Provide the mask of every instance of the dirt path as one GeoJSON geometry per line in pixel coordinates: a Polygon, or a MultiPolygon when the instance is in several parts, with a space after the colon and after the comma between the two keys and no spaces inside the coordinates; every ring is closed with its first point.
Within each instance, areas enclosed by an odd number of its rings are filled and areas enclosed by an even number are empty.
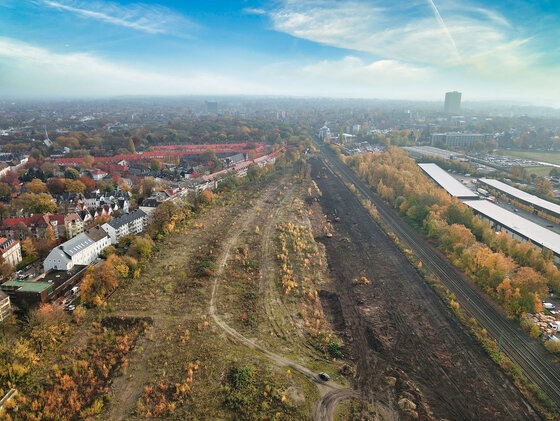
{"type": "MultiPolygon", "coordinates": [[[[331,381],[327,383],[322,381],[317,377],[316,373],[300,364],[275,353],[259,345],[254,341],[244,336],[224,322],[217,313],[217,297],[220,285],[220,280],[232,249],[238,241],[241,234],[248,226],[255,217],[256,209],[260,206],[255,206],[247,212],[235,227],[230,230],[227,241],[220,256],[213,284],[209,308],[209,315],[215,323],[219,327],[233,339],[253,350],[257,351],[279,366],[285,366],[302,375],[318,386],[320,399],[315,403],[314,414],[314,420],[332,420],[337,402],[356,395],[354,391],[339,385],[331,381]]],[[[270,197],[273,189],[258,200],[261,207],[270,197]]],[[[272,223],[271,221],[268,234],[269,242],[272,234],[272,223]]]]}

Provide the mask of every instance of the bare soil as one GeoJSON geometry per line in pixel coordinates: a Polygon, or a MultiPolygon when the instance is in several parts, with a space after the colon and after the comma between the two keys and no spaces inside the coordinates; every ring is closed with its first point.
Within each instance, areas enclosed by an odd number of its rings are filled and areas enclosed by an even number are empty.
{"type": "MultiPolygon", "coordinates": [[[[314,179],[320,171],[321,178],[316,181],[322,192],[321,205],[324,213],[332,220],[335,214],[341,217],[341,222],[334,224],[335,230],[332,238],[323,237],[334,286],[321,292],[323,306],[338,334],[344,338],[346,355],[356,364],[355,386],[366,400],[385,411],[389,408],[406,416],[420,419],[487,420],[540,419],[509,379],[470,335],[422,278],[392,241],[372,219],[349,190],[335,176],[324,169],[320,161],[314,160],[312,175],[314,179]],[[368,285],[355,285],[353,280],[364,275],[372,282],[368,285]]],[[[386,416],[393,417],[391,411],[386,416]]]]}

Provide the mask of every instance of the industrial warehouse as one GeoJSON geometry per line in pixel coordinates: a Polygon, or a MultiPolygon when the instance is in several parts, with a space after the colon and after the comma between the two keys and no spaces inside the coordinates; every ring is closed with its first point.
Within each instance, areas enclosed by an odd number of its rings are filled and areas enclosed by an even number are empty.
{"type": "Polygon", "coordinates": [[[419,167],[431,178],[439,185],[447,191],[450,195],[459,199],[478,199],[478,195],[460,182],[437,165],[432,163],[418,163],[419,167]]]}
{"type": "Polygon", "coordinates": [[[560,223],[560,206],[531,194],[494,179],[481,178],[478,180],[479,184],[495,196],[500,198],[519,207],[556,223],[560,223]]]}
{"type": "MultiPolygon", "coordinates": [[[[560,235],[531,221],[486,200],[479,200],[478,195],[469,189],[437,165],[432,163],[419,163],[419,167],[435,182],[451,195],[460,199],[474,211],[480,218],[489,220],[496,231],[504,231],[519,241],[530,241],[542,251],[543,247],[552,251],[554,255],[554,262],[560,266],[560,235]]],[[[560,221],[560,206],[534,196],[496,180],[481,178],[478,182],[492,193],[513,204],[532,213],[536,213],[540,216],[556,222],[560,221]],[[526,205],[531,202],[532,206],[526,205]]]]}
{"type": "Polygon", "coordinates": [[[464,203],[470,207],[479,217],[489,220],[496,231],[504,231],[515,239],[521,241],[531,241],[533,244],[541,249],[546,248],[552,251],[554,255],[554,260],[557,265],[560,264],[560,235],[535,223],[530,221],[486,200],[465,200],[464,203]]]}

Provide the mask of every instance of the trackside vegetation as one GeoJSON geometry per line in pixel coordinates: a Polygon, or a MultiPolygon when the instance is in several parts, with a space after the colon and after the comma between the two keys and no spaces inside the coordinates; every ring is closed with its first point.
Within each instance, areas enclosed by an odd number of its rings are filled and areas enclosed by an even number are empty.
{"type": "Polygon", "coordinates": [[[553,262],[553,255],[548,252],[541,253],[529,243],[518,242],[503,232],[497,236],[489,223],[476,217],[469,208],[458,200],[449,196],[444,190],[436,186],[424,175],[416,164],[405,152],[398,148],[390,148],[382,154],[368,154],[341,158],[359,174],[357,175],[375,189],[380,196],[437,243],[440,249],[459,267],[475,280],[480,287],[502,305],[510,316],[520,318],[526,313],[542,311],[541,299],[545,298],[549,287],[560,291],[560,272],[553,262]]]}

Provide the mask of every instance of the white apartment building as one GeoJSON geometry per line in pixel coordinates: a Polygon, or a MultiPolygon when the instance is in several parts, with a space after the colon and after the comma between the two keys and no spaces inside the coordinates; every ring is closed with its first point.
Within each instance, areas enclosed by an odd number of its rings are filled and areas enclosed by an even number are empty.
{"type": "Polygon", "coordinates": [[[103,250],[111,244],[110,238],[106,232],[98,226],[80,234],[51,250],[44,262],[44,270],[46,272],[52,269],[57,270],[70,270],[76,265],[89,265],[96,259],[103,250]]]}
{"type": "Polygon", "coordinates": [[[132,212],[113,219],[107,223],[103,224],[102,227],[108,234],[111,240],[111,244],[117,244],[120,238],[129,234],[139,234],[143,232],[147,224],[147,214],[142,210],[138,209],[132,212]]]}

